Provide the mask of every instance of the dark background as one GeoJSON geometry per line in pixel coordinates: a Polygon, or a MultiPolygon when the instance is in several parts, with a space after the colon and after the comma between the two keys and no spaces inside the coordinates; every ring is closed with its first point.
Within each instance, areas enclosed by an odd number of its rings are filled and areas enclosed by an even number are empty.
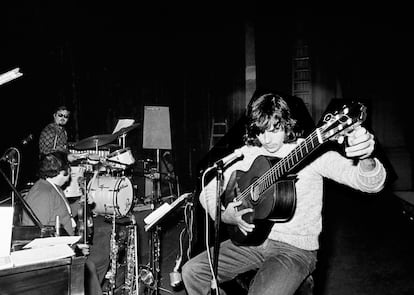
{"type": "MultiPolygon", "coordinates": [[[[321,116],[333,98],[363,100],[369,106],[367,123],[397,172],[398,189],[412,191],[412,164],[413,142],[411,129],[413,70],[412,18],[404,7],[392,8],[390,3],[378,12],[378,6],[362,9],[361,5],[340,5],[329,11],[297,6],[288,10],[262,4],[242,3],[232,4],[198,3],[191,6],[172,2],[168,4],[143,4],[139,2],[101,1],[7,1],[0,6],[0,73],[19,67],[24,76],[0,86],[0,155],[10,147],[18,147],[22,156],[18,182],[19,189],[23,188],[26,182],[34,181],[38,156],[37,140],[41,129],[52,120],[52,110],[59,105],[66,104],[72,111],[68,126],[70,141],[74,142],[93,135],[111,133],[118,119],[131,118],[142,124],[127,134],[127,142],[137,161],[155,157],[154,150],[142,149],[144,105],[169,106],[171,120],[172,158],[183,191],[191,191],[198,186],[198,170],[209,152],[210,126],[213,117],[217,119],[227,118],[232,128],[227,137],[234,146],[244,111],[239,102],[245,102],[245,23],[251,23],[255,29],[255,39],[257,87],[290,94],[292,90],[292,49],[298,37],[307,40],[312,51],[315,88],[315,101],[310,115],[315,123],[320,122],[321,116]],[[19,142],[29,134],[34,134],[34,141],[23,147],[19,142]]],[[[321,258],[315,278],[321,294],[402,294],[412,294],[412,224],[402,218],[399,200],[392,193],[380,199],[366,197],[328,182],[324,212],[325,227],[321,239],[321,258]]],[[[163,256],[170,264],[163,268],[165,279],[175,263],[177,240],[169,238],[169,257],[163,256]]],[[[0,178],[0,201],[10,196],[10,187],[0,178]]],[[[0,168],[9,176],[11,171],[7,163],[0,163],[0,168]]],[[[141,180],[135,183],[142,193],[144,184],[141,180]]],[[[405,207],[413,211],[412,206],[406,202],[405,207]]]]}
{"type": "MultiPolygon", "coordinates": [[[[283,13],[262,5],[240,6],[206,6],[194,7],[175,4],[151,5],[106,2],[68,3],[30,1],[14,3],[9,2],[1,9],[2,23],[0,73],[19,67],[23,77],[0,86],[1,108],[0,124],[1,132],[1,152],[12,146],[19,146],[20,140],[30,134],[34,134],[34,140],[22,149],[21,184],[34,179],[37,156],[37,139],[42,128],[52,120],[52,110],[63,103],[73,110],[68,126],[70,141],[74,142],[93,135],[111,133],[119,118],[132,118],[142,123],[144,106],[149,105],[168,106],[170,111],[173,160],[184,189],[190,190],[196,185],[197,165],[208,152],[211,118],[229,118],[230,126],[236,124],[244,109],[234,109],[233,102],[244,98],[244,73],[245,69],[244,34],[245,22],[253,23],[256,31],[256,67],[258,88],[270,88],[283,93],[291,93],[291,54],[294,41],[300,37],[306,38],[311,46],[315,62],[318,66],[317,78],[324,83],[320,88],[336,88],[339,81],[343,98],[367,98],[375,112],[373,128],[386,126],[384,130],[376,130],[380,142],[387,141],[397,128],[393,147],[403,145],[411,151],[412,141],[409,134],[411,67],[412,63],[410,38],[412,31],[409,18],[391,10],[382,14],[373,13],[357,15],[316,14],[311,10],[304,9],[295,14],[283,13]],[[392,121],[385,123],[391,114],[392,121]]],[[[127,142],[137,160],[154,156],[154,151],[142,149],[142,125],[128,134],[127,142]]],[[[311,115],[318,122],[326,104],[316,104],[311,115]]],[[[2,182],[1,193],[6,195],[9,191],[2,182]]],[[[7,165],[0,166],[7,172],[7,165]]]]}

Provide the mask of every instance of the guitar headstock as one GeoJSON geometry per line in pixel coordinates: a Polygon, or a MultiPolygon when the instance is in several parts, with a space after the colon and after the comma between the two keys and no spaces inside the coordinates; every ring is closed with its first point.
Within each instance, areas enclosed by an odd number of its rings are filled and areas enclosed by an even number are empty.
{"type": "Polygon", "coordinates": [[[324,118],[324,123],[319,129],[322,139],[324,142],[329,139],[330,140],[337,140],[341,136],[346,135],[357,127],[361,125],[365,120],[367,115],[366,110],[367,110],[366,106],[359,102],[352,102],[352,103],[343,105],[341,109],[334,112],[326,114],[324,118]]]}

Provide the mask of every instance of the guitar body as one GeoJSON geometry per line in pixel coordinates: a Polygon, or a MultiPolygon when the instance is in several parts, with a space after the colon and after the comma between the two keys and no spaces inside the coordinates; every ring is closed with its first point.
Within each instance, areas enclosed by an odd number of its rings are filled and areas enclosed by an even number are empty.
{"type": "Polygon", "coordinates": [[[223,202],[225,206],[236,198],[243,202],[237,209],[253,208],[253,212],[243,215],[243,218],[246,222],[255,224],[255,228],[252,232],[245,235],[234,225],[227,225],[227,230],[232,241],[235,245],[259,245],[265,241],[275,221],[280,222],[288,221],[293,216],[296,206],[296,201],[295,178],[284,178],[277,181],[260,194],[254,193],[254,186],[248,187],[254,183],[278,161],[278,158],[259,156],[255,160],[249,170],[245,172],[241,171],[234,171],[231,176],[224,193],[224,197],[223,202]],[[240,198],[239,193],[246,190],[248,194],[240,198]]]}

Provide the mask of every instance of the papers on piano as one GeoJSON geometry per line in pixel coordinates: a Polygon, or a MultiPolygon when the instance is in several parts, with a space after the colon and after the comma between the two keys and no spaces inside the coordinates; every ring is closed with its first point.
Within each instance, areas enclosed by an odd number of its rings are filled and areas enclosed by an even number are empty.
{"type": "Polygon", "coordinates": [[[71,247],[66,244],[57,244],[59,245],[54,245],[36,248],[16,251],[11,253],[11,259],[14,267],[25,265],[51,261],[64,258],[73,256],[75,254],[71,247]]]}
{"type": "Polygon", "coordinates": [[[63,236],[59,237],[36,238],[32,241],[23,247],[23,250],[15,251],[10,253],[10,244],[9,247],[9,255],[0,259],[0,269],[2,269],[14,267],[51,261],[73,256],[75,253],[69,245],[73,245],[80,240],[81,236],[63,236]]]}
{"type": "Polygon", "coordinates": [[[23,247],[24,249],[33,248],[37,248],[51,246],[64,244],[68,245],[72,245],[79,241],[81,238],[81,236],[58,236],[60,237],[55,237],[37,238],[33,240],[27,244],[23,247]]]}
{"type": "Polygon", "coordinates": [[[145,227],[145,231],[147,231],[150,229],[164,218],[167,214],[171,212],[177,207],[185,200],[190,197],[191,197],[192,193],[186,193],[184,194],[183,194],[179,197],[173,202],[171,204],[167,203],[162,204],[161,206],[151,213],[145,218],[144,217],[145,227]]]}
{"type": "Polygon", "coordinates": [[[10,255],[11,243],[12,236],[13,216],[13,207],[0,207],[0,238],[1,236],[0,243],[0,269],[12,267],[12,263],[10,255]]]}

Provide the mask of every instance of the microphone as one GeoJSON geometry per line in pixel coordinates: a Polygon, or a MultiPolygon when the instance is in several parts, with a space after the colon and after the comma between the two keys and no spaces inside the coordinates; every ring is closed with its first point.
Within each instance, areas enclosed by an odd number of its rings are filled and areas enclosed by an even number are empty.
{"type": "Polygon", "coordinates": [[[33,134],[29,134],[28,136],[21,140],[21,143],[22,145],[26,145],[33,140],[33,134]]]}
{"type": "MultiPolygon", "coordinates": [[[[6,151],[0,159],[0,161],[7,161],[16,162],[16,155],[18,152],[16,148],[12,147],[6,151]]],[[[30,142],[33,140],[33,134],[30,134],[24,138],[20,141],[21,146],[25,146],[30,142]]]]}
{"type": "Polygon", "coordinates": [[[16,160],[16,153],[17,153],[15,148],[9,148],[3,155],[0,159],[0,161],[8,161],[15,162],[16,160]]]}
{"type": "Polygon", "coordinates": [[[213,168],[217,168],[220,166],[225,166],[231,162],[243,156],[241,149],[235,149],[234,152],[223,158],[219,160],[214,163],[213,168]]]}

